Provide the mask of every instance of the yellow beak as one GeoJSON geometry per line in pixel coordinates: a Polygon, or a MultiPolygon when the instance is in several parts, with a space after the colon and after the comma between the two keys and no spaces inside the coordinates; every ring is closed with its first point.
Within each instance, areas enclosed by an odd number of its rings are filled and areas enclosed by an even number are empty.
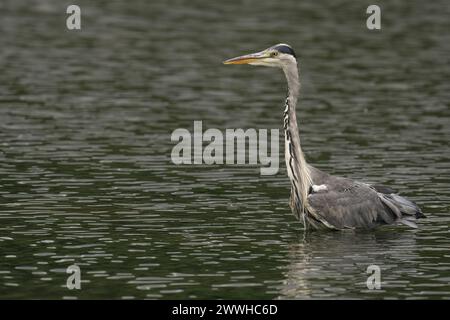
{"type": "Polygon", "coordinates": [[[249,64],[258,60],[263,59],[268,57],[268,55],[263,51],[255,53],[254,53],[236,57],[234,58],[229,59],[223,62],[225,64],[249,64]]]}

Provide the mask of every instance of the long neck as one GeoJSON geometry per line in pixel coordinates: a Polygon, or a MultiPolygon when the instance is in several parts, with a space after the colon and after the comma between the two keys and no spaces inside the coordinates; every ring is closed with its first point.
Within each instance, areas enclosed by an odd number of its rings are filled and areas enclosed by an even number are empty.
{"type": "Polygon", "coordinates": [[[301,204],[303,212],[307,203],[307,198],[309,190],[312,185],[312,181],[309,169],[303,154],[301,147],[299,132],[296,115],[296,106],[299,94],[300,86],[297,64],[294,62],[284,68],[283,68],[288,84],[288,96],[286,100],[286,107],[284,113],[285,150],[285,157],[288,174],[292,184],[293,190],[301,204]]]}

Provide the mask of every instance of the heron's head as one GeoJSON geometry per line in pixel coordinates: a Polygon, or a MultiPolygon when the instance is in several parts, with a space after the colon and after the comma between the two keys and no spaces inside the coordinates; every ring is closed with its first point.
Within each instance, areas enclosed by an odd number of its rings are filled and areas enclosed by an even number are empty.
{"type": "Polygon", "coordinates": [[[296,56],[294,51],[290,45],[284,44],[278,44],[262,51],[237,57],[227,60],[222,63],[227,64],[245,64],[275,67],[283,68],[296,62],[296,56]]]}

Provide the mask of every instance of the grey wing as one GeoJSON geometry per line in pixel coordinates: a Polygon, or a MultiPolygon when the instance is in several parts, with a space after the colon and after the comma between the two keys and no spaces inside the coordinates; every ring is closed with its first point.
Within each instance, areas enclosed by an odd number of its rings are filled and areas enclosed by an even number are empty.
{"type": "Polygon", "coordinates": [[[417,227],[414,222],[415,219],[423,216],[419,208],[412,202],[394,193],[391,189],[383,187],[373,187],[367,184],[362,183],[339,177],[329,176],[322,181],[327,188],[318,192],[312,192],[308,197],[308,202],[312,210],[312,215],[317,215],[320,220],[324,220],[337,229],[352,228],[372,228],[381,224],[390,224],[398,222],[403,223],[412,227],[417,227]]]}

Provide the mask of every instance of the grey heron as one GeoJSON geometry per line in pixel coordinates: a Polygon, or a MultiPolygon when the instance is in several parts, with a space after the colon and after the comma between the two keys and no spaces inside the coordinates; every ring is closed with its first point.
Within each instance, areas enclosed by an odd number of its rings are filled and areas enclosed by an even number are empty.
{"type": "Polygon", "coordinates": [[[370,229],[380,225],[391,224],[403,224],[417,229],[416,219],[425,217],[418,206],[413,202],[399,195],[392,189],[384,186],[372,185],[342,177],[330,175],[312,166],[306,162],[301,146],[296,114],[296,106],[300,89],[300,83],[296,55],[292,47],[286,44],[278,44],[262,51],[237,57],[224,61],[224,64],[246,64],[281,68],[287,80],[288,88],[288,94],[285,101],[284,118],[285,158],[287,171],[291,184],[290,207],[295,216],[303,223],[305,230],[310,227],[314,229],[332,229],[337,230],[363,228],[370,229]]]}

